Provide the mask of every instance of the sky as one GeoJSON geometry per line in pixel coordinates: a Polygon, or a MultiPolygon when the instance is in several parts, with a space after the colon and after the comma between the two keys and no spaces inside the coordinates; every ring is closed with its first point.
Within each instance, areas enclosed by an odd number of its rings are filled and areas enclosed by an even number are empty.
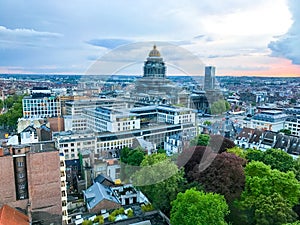
{"type": "MultiPolygon", "coordinates": [[[[187,0],[183,1],[175,0],[154,0],[150,1],[142,0],[116,0],[112,1],[100,0],[68,0],[62,1],[56,0],[50,1],[28,0],[0,0],[0,73],[74,74],[88,74],[97,63],[97,73],[102,73],[106,65],[97,62],[109,62],[119,68],[109,69],[111,73],[131,73],[135,75],[142,73],[142,64],[155,43],[166,61],[173,68],[178,67],[180,71],[192,71],[188,74],[203,73],[193,62],[216,66],[216,75],[257,76],[293,76],[300,77],[300,22],[300,5],[297,0],[187,0]],[[176,54],[168,48],[171,46],[178,50],[176,54]],[[195,56],[199,60],[191,61],[191,55],[195,56]],[[176,58],[176,62],[170,59],[176,58]]],[[[176,74],[171,68],[168,72],[176,74]]]]}

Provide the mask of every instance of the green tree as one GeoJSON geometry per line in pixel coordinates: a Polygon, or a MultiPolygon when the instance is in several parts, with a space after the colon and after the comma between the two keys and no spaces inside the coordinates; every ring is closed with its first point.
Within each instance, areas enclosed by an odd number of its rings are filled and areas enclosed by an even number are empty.
{"type": "Polygon", "coordinates": [[[226,151],[229,153],[235,154],[235,155],[240,157],[241,158],[246,159],[246,154],[245,150],[239,147],[235,146],[235,147],[227,149],[226,151]]]}
{"type": "Polygon", "coordinates": [[[270,166],[263,163],[254,161],[249,163],[248,163],[245,169],[246,179],[245,189],[241,196],[241,200],[238,202],[239,208],[243,210],[243,214],[245,218],[246,222],[244,220],[243,224],[258,224],[267,225],[280,224],[288,222],[292,222],[296,215],[292,211],[292,207],[298,203],[300,195],[300,184],[295,177],[294,173],[290,171],[285,173],[274,169],[273,171],[270,166]],[[280,212],[274,213],[280,208],[281,208],[280,212]]]}
{"type": "Polygon", "coordinates": [[[194,146],[206,146],[208,145],[210,140],[210,136],[206,134],[201,134],[195,137],[195,138],[191,140],[191,145],[194,146]]]}
{"type": "Polygon", "coordinates": [[[204,125],[209,126],[213,123],[212,122],[207,120],[203,122],[204,125]]]}
{"type": "Polygon", "coordinates": [[[211,113],[215,115],[216,114],[222,114],[224,112],[228,111],[230,109],[230,105],[227,101],[223,100],[219,100],[217,101],[212,103],[210,107],[211,113]]]}
{"type": "Polygon", "coordinates": [[[278,131],[282,133],[283,133],[287,135],[291,135],[291,130],[287,129],[282,129],[278,131]]]}
{"type": "Polygon", "coordinates": [[[223,218],[229,213],[228,206],[223,196],[218,194],[209,193],[205,194],[204,192],[193,189],[189,189],[184,193],[178,193],[176,200],[172,201],[171,218],[171,225],[189,225],[193,224],[202,225],[207,225],[211,224],[218,225],[223,225],[227,224],[223,218]]]}
{"type": "Polygon", "coordinates": [[[19,96],[15,95],[13,96],[9,96],[4,102],[5,105],[8,109],[8,111],[0,116],[0,125],[4,126],[4,128],[11,130],[16,129],[18,119],[22,117],[23,116],[22,107],[22,100],[23,96],[19,96]]]}
{"type": "Polygon", "coordinates": [[[139,188],[149,199],[152,203],[154,207],[159,209],[168,214],[171,209],[170,202],[175,199],[177,194],[180,190],[181,184],[184,180],[183,175],[184,174],[183,170],[179,170],[175,164],[164,154],[153,154],[145,156],[145,157],[141,164],[141,169],[135,173],[132,177],[133,184],[139,188]]]}
{"type": "Polygon", "coordinates": [[[93,222],[89,220],[84,220],[82,224],[83,225],[93,225],[93,222]]]}
{"type": "Polygon", "coordinates": [[[283,172],[285,172],[293,170],[295,163],[295,162],[292,156],[282,150],[278,149],[274,149],[270,148],[272,149],[268,149],[264,152],[263,152],[259,150],[248,150],[247,153],[246,158],[250,161],[260,161],[266,164],[266,165],[270,165],[272,169],[277,169],[283,172]]]}
{"type": "Polygon", "coordinates": [[[120,154],[121,162],[121,179],[124,180],[128,180],[131,175],[137,170],[139,169],[139,166],[144,158],[145,154],[145,153],[141,148],[131,149],[127,147],[126,147],[122,149],[120,154]]]}

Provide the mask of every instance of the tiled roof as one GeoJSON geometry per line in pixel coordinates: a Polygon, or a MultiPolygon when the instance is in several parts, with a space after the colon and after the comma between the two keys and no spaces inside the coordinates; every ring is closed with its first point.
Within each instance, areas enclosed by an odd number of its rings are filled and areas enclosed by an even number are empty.
{"type": "Polygon", "coordinates": [[[0,225],[29,225],[29,219],[26,215],[11,207],[7,205],[3,205],[1,209],[0,210],[0,225]]]}

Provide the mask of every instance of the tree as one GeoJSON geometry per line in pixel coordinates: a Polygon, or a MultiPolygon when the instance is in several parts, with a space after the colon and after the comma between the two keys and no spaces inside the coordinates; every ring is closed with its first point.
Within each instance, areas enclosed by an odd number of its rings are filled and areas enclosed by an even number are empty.
{"type": "Polygon", "coordinates": [[[230,109],[230,105],[227,101],[223,100],[219,100],[217,101],[212,103],[210,109],[212,114],[222,114],[224,112],[228,111],[230,109]]]}
{"type": "Polygon", "coordinates": [[[282,133],[283,133],[287,135],[291,135],[291,130],[287,129],[282,129],[278,131],[282,133]]]}
{"type": "Polygon", "coordinates": [[[296,220],[297,215],[289,205],[288,205],[286,201],[281,195],[277,193],[273,193],[272,195],[268,196],[261,196],[261,198],[257,199],[257,202],[256,206],[257,206],[254,212],[254,216],[256,224],[267,225],[281,225],[285,223],[292,222],[296,220]]]}
{"type": "Polygon", "coordinates": [[[246,151],[246,159],[249,161],[262,161],[264,156],[264,154],[261,150],[253,149],[249,149],[247,150],[246,151]]]}
{"type": "Polygon", "coordinates": [[[240,157],[241,158],[246,159],[246,154],[245,150],[239,147],[236,146],[232,148],[228,148],[226,151],[226,152],[234,154],[240,157]]]}
{"type": "Polygon", "coordinates": [[[259,150],[248,150],[246,156],[246,158],[250,161],[260,161],[266,164],[266,165],[270,165],[272,169],[277,169],[283,172],[285,172],[293,170],[295,163],[295,162],[292,156],[282,150],[278,149],[274,149],[270,148],[272,149],[268,149],[264,152],[263,152],[259,150]]]}
{"type": "Polygon", "coordinates": [[[209,126],[213,123],[212,122],[207,120],[203,122],[204,125],[209,126]]]}
{"type": "Polygon", "coordinates": [[[3,127],[11,130],[16,129],[18,119],[22,117],[23,116],[22,107],[22,100],[23,96],[19,96],[15,95],[13,96],[9,96],[4,102],[5,105],[8,109],[8,111],[0,116],[0,125],[5,126],[3,127]]]}
{"type": "Polygon", "coordinates": [[[175,164],[164,154],[152,154],[145,157],[141,164],[141,169],[135,173],[132,177],[133,184],[139,188],[149,199],[155,207],[161,210],[168,215],[171,207],[170,202],[175,199],[177,194],[179,191],[182,182],[184,182],[183,174],[183,170],[179,170],[175,164]]]}
{"type": "Polygon", "coordinates": [[[191,145],[194,146],[207,146],[209,142],[210,138],[210,136],[206,134],[201,134],[195,137],[195,138],[191,140],[191,145]]]}
{"type": "Polygon", "coordinates": [[[211,147],[212,151],[217,153],[221,153],[226,151],[227,149],[235,147],[235,145],[233,141],[229,139],[224,137],[221,135],[211,135],[210,138],[208,146],[211,147]]]}
{"type": "Polygon", "coordinates": [[[212,192],[224,195],[224,196],[228,203],[233,202],[234,199],[238,198],[244,189],[245,183],[245,176],[243,167],[246,165],[246,160],[239,157],[230,153],[224,152],[221,154],[217,154],[215,158],[212,162],[204,171],[200,171],[198,166],[195,166],[193,170],[187,174],[189,180],[193,180],[199,182],[204,188],[206,192],[212,192]]]}
{"type": "Polygon", "coordinates": [[[120,154],[121,162],[121,179],[123,180],[127,180],[133,173],[139,169],[139,166],[144,158],[145,154],[145,153],[143,150],[139,148],[133,149],[127,148],[129,147],[125,147],[121,150],[120,154]]]}
{"type": "Polygon", "coordinates": [[[172,201],[171,220],[171,224],[174,225],[192,225],[190,224],[205,225],[211,224],[218,225],[223,225],[227,224],[223,218],[229,213],[228,207],[224,198],[224,197],[218,194],[209,193],[205,194],[204,192],[193,189],[189,189],[183,193],[178,193],[176,200],[172,201]]]}
{"type": "Polygon", "coordinates": [[[280,224],[290,222],[295,218],[295,214],[292,213],[292,207],[298,203],[300,195],[300,183],[297,181],[293,172],[281,172],[275,169],[273,171],[270,166],[263,163],[255,161],[248,163],[245,169],[246,181],[245,189],[241,196],[241,200],[238,202],[239,208],[243,210],[247,223],[248,224],[261,224],[265,225],[280,224]],[[277,208],[282,208],[279,213],[277,208]]]}

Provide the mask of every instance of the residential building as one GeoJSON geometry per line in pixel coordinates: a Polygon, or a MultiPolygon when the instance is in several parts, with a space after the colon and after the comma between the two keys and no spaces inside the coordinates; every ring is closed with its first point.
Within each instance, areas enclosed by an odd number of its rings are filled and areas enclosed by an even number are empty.
{"type": "Polygon", "coordinates": [[[291,131],[291,134],[296,136],[300,137],[300,113],[299,116],[294,116],[288,117],[285,121],[284,125],[284,129],[287,129],[291,131]]]}
{"type": "Polygon", "coordinates": [[[6,204],[12,207],[17,207],[27,212],[32,223],[42,221],[47,224],[60,224],[63,222],[62,217],[62,200],[61,183],[60,160],[58,151],[55,147],[53,142],[40,142],[25,145],[7,146],[3,146],[3,150],[0,156],[0,175],[2,182],[0,184],[0,206],[6,204]]]}

